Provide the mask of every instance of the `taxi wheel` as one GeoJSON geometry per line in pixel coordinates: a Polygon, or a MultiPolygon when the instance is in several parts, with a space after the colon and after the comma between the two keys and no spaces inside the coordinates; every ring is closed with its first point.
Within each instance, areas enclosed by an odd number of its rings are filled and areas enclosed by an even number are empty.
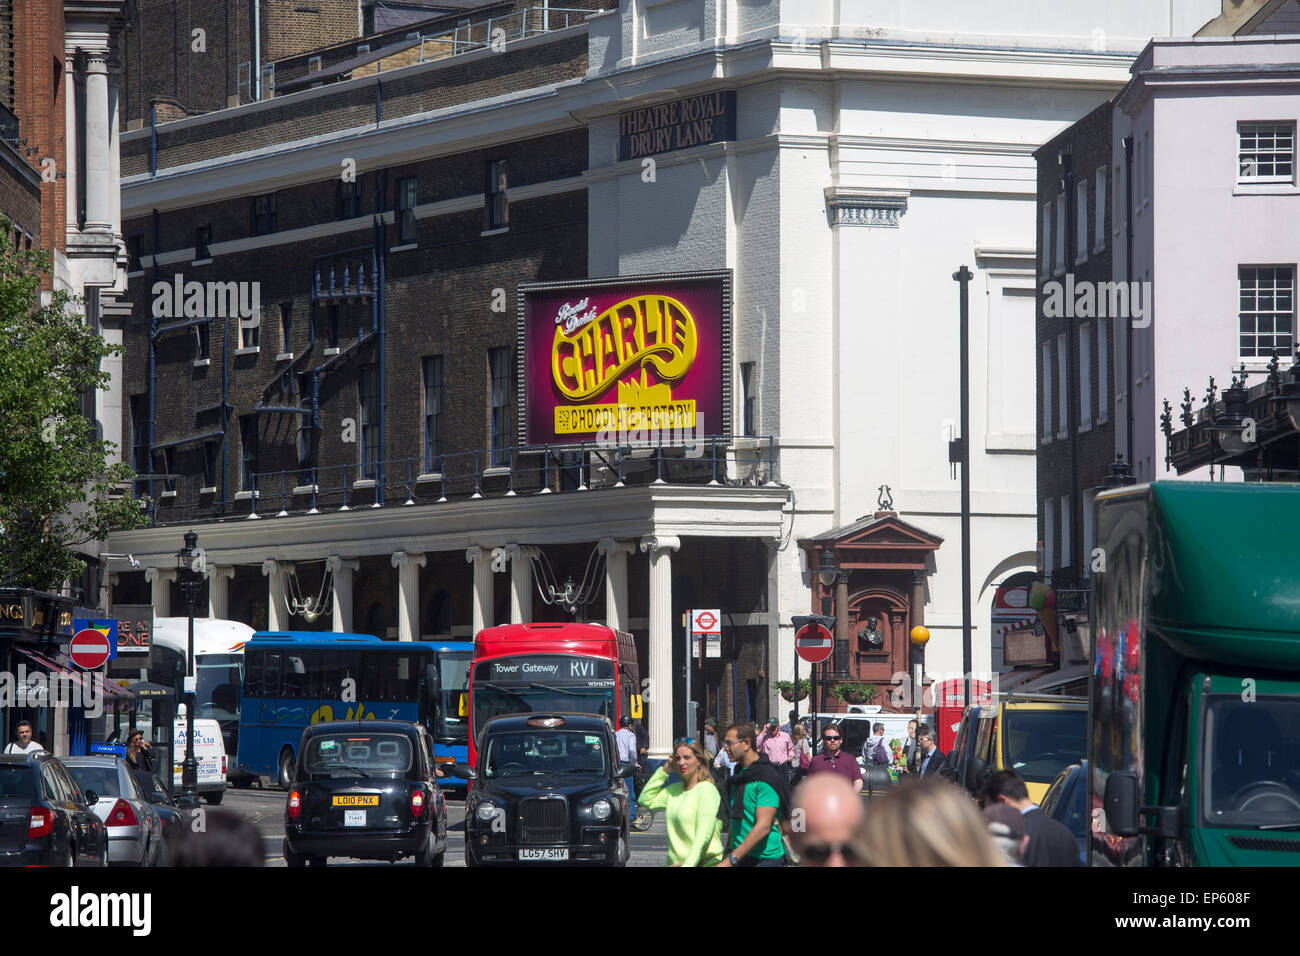
{"type": "Polygon", "coordinates": [[[323,867],[327,866],[327,857],[323,856],[313,856],[308,859],[308,865],[312,867],[323,867]]]}
{"type": "Polygon", "coordinates": [[[283,856],[287,867],[292,868],[300,868],[304,866],[307,860],[305,855],[294,853],[286,840],[283,845],[283,856]]]}
{"type": "Polygon", "coordinates": [[[295,762],[292,750],[287,747],[279,754],[279,762],[278,781],[281,789],[288,791],[292,786],[295,769],[295,762]]]}
{"type": "Polygon", "coordinates": [[[628,845],[624,835],[620,832],[617,845],[614,865],[620,867],[626,866],[630,856],[628,845]]]}
{"type": "Polygon", "coordinates": [[[439,853],[437,846],[437,834],[431,831],[426,847],[422,850],[417,859],[417,865],[424,867],[443,867],[445,858],[445,849],[439,853]]]}

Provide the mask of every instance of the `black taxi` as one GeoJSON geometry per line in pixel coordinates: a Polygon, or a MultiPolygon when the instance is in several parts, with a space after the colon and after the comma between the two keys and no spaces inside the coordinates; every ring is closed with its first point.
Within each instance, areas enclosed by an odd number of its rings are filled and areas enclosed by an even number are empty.
{"type": "Polygon", "coordinates": [[[605,717],[588,714],[527,713],[496,716],[484,723],[477,740],[478,764],[473,769],[457,764],[452,772],[473,780],[466,804],[465,860],[468,866],[491,864],[529,865],[556,863],[581,863],[624,866],[628,858],[627,779],[634,773],[636,764],[619,764],[613,728],[605,717]]]}
{"type": "Polygon", "coordinates": [[[326,721],[304,729],[298,750],[299,755],[285,810],[284,857],[288,866],[324,865],[330,856],[393,861],[411,856],[422,866],[442,866],[447,846],[447,815],[444,797],[437,783],[431,737],[422,725],[396,720],[326,721]]]}

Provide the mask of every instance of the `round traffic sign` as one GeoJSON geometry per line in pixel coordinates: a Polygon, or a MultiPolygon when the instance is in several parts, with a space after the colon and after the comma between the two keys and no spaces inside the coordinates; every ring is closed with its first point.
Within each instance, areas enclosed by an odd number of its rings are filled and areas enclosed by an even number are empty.
{"type": "Polygon", "coordinates": [[[796,633],[795,643],[796,651],[801,658],[812,663],[818,663],[826,661],[831,655],[833,650],[833,639],[829,630],[821,624],[806,624],[796,633]]]}
{"type": "Polygon", "coordinates": [[[693,620],[696,632],[710,632],[714,630],[718,622],[716,617],[711,611],[701,611],[696,613],[693,620]]]}
{"type": "Polygon", "coordinates": [[[84,629],[74,636],[69,646],[69,655],[73,663],[84,670],[93,670],[102,666],[108,659],[110,651],[108,637],[97,629],[84,629]]]}

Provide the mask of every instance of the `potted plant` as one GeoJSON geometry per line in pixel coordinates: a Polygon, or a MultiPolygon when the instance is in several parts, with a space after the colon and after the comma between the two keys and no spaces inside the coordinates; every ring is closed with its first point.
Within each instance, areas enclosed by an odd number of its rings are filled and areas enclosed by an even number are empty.
{"type": "Polygon", "coordinates": [[[794,682],[786,681],[776,681],[773,686],[780,692],[782,699],[788,702],[805,699],[809,695],[811,688],[811,679],[800,679],[798,683],[796,697],[796,688],[794,682]]]}
{"type": "Polygon", "coordinates": [[[834,697],[849,704],[864,704],[873,699],[878,693],[878,687],[873,683],[843,682],[830,687],[830,693],[834,697]]]}

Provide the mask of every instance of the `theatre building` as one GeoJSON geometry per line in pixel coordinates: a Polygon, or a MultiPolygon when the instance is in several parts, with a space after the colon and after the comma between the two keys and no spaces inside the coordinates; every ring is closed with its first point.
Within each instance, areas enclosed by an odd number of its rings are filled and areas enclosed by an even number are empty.
{"type": "MultiPolygon", "coordinates": [[[[721,610],[720,655],[690,664],[698,716],[751,719],[784,711],[773,682],[794,677],[791,617],[814,604],[811,567],[829,547],[851,579],[832,596],[859,631],[874,617],[890,650],[921,613],[934,634],[927,666],[952,672],[961,664],[957,488],[946,461],[956,412],[956,267],[976,269],[974,463],[976,621],[989,622],[995,586],[1034,567],[1033,148],[1118,87],[1151,28],[1141,17],[1089,9],[1121,52],[1080,50],[1076,25],[1040,12],[1050,63],[1015,46],[1024,5],[995,3],[953,21],[1003,36],[995,51],[974,34],[936,59],[914,24],[840,22],[819,4],[714,5],[678,0],[592,11],[496,4],[381,38],[297,54],[275,64],[273,96],[122,134],[123,224],[132,258],[122,434],[153,524],[112,538],[114,576],[114,601],[183,614],[174,554],[193,527],[207,567],[198,612],[273,628],[357,630],[398,639],[469,635],[494,622],[587,619],[631,630],[648,680],[651,753],[662,757],[686,727],[686,609],[721,610]],[[897,514],[860,522],[886,484],[898,499],[897,514]],[[312,624],[299,612],[320,600],[326,611],[312,624]]],[[[847,673],[870,681],[896,662],[870,645],[847,673]]],[[[976,669],[990,667],[989,638],[977,629],[976,669]]]]}

